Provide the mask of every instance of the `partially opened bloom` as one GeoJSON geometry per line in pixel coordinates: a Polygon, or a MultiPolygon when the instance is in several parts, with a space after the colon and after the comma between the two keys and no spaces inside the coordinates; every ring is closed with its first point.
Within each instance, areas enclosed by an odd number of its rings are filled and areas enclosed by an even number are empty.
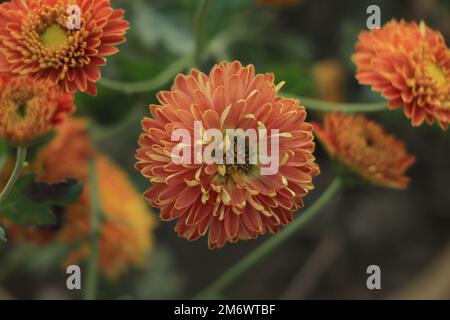
{"type": "Polygon", "coordinates": [[[0,137],[14,144],[27,144],[37,139],[52,129],[63,121],[66,116],[75,110],[73,95],[64,93],[59,87],[54,87],[50,81],[44,81],[36,80],[29,76],[15,76],[8,74],[0,74],[0,137]]]}
{"type": "Polygon", "coordinates": [[[41,79],[48,79],[69,93],[73,93],[77,90],[95,95],[97,90],[95,84],[101,76],[99,67],[106,64],[106,57],[118,52],[115,46],[125,41],[124,36],[128,27],[128,22],[123,19],[124,11],[111,9],[110,0],[12,0],[0,5],[0,72],[10,72],[16,74],[25,74],[41,79]]]}
{"type": "Polygon", "coordinates": [[[26,228],[17,226],[7,222],[8,236],[11,242],[29,241],[34,243],[45,244],[51,241],[78,244],[69,251],[65,264],[77,264],[89,256],[89,246],[87,240],[91,235],[90,223],[91,219],[91,187],[89,179],[89,163],[95,160],[99,192],[99,202],[102,218],[99,236],[99,267],[102,274],[110,279],[115,279],[132,267],[140,266],[145,260],[152,248],[152,232],[155,226],[155,221],[146,202],[135,188],[124,171],[104,155],[95,153],[92,147],[85,120],[73,118],[69,118],[58,130],[56,137],[38,153],[35,159],[30,165],[28,170],[36,172],[39,180],[50,183],[56,183],[67,178],[72,178],[83,182],[83,191],[78,202],[64,208],[55,208],[55,213],[58,221],[57,225],[32,227],[26,228]]]}
{"type": "Polygon", "coordinates": [[[402,107],[407,118],[411,120],[413,126],[419,126],[426,120],[430,125],[435,121],[443,128],[447,128],[450,121],[450,50],[446,45],[445,40],[440,33],[429,28],[423,22],[419,24],[392,20],[381,29],[377,29],[367,32],[362,32],[356,45],[356,51],[352,58],[357,67],[356,77],[361,84],[372,85],[372,90],[380,92],[383,97],[389,100],[388,108],[395,109],[402,107]]]}
{"type": "MultiPolygon", "coordinates": [[[[306,112],[298,100],[282,98],[278,93],[283,83],[275,86],[273,74],[256,74],[253,64],[243,68],[240,62],[235,61],[231,63],[224,62],[213,67],[208,75],[194,69],[187,75],[177,75],[171,90],[160,92],[157,96],[160,104],[150,105],[152,118],[145,118],[142,123],[144,131],[139,140],[140,148],[137,152],[137,169],[152,182],[152,187],[144,194],[153,206],[161,208],[161,220],[177,220],[176,231],[181,236],[193,241],[208,233],[209,248],[220,248],[227,242],[236,242],[240,239],[251,239],[267,232],[276,233],[281,226],[288,224],[293,218],[292,213],[304,205],[302,199],[313,187],[312,178],[320,172],[313,155],[314,145],[311,125],[305,121],[306,112]],[[255,130],[265,128],[269,139],[279,138],[279,152],[271,148],[272,156],[279,157],[279,170],[273,174],[263,175],[261,170],[265,167],[261,162],[251,163],[249,144],[245,146],[245,161],[240,163],[201,162],[197,164],[176,163],[172,160],[171,153],[178,143],[170,138],[176,129],[184,129],[194,136],[195,121],[200,121],[205,132],[212,128],[222,133],[229,129],[255,130]],[[272,129],[279,129],[279,134],[272,134],[272,129]]],[[[209,147],[212,142],[204,137],[198,143],[209,147]]],[[[262,143],[258,140],[256,147],[263,150],[262,143]]]]}
{"type": "Polygon", "coordinates": [[[354,116],[337,113],[325,114],[323,126],[314,122],[314,130],[317,137],[331,157],[339,163],[343,165],[351,172],[358,175],[373,184],[388,187],[402,189],[407,187],[410,179],[406,176],[405,172],[415,161],[415,157],[408,154],[403,143],[392,136],[385,133],[382,126],[374,122],[369,120],[362,115],[354,116]]]}

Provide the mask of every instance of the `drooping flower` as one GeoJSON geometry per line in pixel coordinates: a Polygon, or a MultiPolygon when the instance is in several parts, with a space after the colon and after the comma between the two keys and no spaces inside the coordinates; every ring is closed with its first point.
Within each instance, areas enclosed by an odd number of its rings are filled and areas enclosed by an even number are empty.
{"type": "Polygon", "coordinates": [[[128,22],[123,19],[124,11],[111,9],[110,0],[13,0],[0,5],[0,72],[10,72],[15,74],[30,75],[39,79],[49,79],[56,85],[61,86],[67,93],[73,93],[77,90],[93,95],[97,94],[95,83],[101,78],[100,67],[106,64],[106,57],[118,52],[117,45],[125,41],[124,35],[128,27],[128,22]]]}
{"type": "MultiPolygon", "coordinates": [[[[99,268],[103,275],[114,280],[131,267],[138,267],[143,265],[148,254],[153,246],[152,231],[156,224],[147,205],[130,181],[126,173],[104,155],[97,154],[95,159],[100,195],[99,200],[103,219],[100,230],[99,243],[99,268]]],[[[60,234],[60,240],[69,243],[87,239],[90,234],[90,216],[91,212],[90,197],[90,185],[86,183],[86,187],[78,203],[67,208],[67,217],[66,223],[60,234]]],[[[89,245],[85,243],[81,247],[71,250],[65,264],[78,264],[89,256],[90,250],[89,245]]]]}
{"type": "Polygon", "coordinates": [[[410,23],[392,20],[381,29],[377,29],[367,32],[362,32],[356,45],[356,51],[352,58],[357,67],[356,77],[361,84],[372,85],[372,90],[380,92],[383,97],[389,101],[388,109],[396,109],[402,107],[406,117],[411,120],[413,126],[419,126],[426,120],[430,125],[436,121],[442,128],[446,129],[450,121],[450,50],[446,45],[445,40],[440,33],[429,28],[422,21],[419,26],[415,22],[410,23]]]}
{"type": "Polygon", "coordinates": [[[14,144],[27,144],[37,139],[52,129],[63,121],[66,116],[75,110],[74,99],[73,95],[64,93],[59,87],[55,87],[48,81],[44,81],[36,80],[29,76],[13,76],[9,74],[0,74],[0,137],[14,144]]]}
{"type": "Polygon", "coordinates": [[[374,122],[369,120],[362,115],[354,116],[337,113],[325,114],[323,126],[314,122],[314,131],[318,139],[322,144],[332,159],[345,166],[350,172],[359,176],[373,184],[381,186],[400,189],[404,189],[408,186],[410,179],[405,174],[406,170],[415,162],[415,157],[408,154],[403,142],[396,139],[391,135],[386,134],[382,126],[374,122]]]}
{"type": "Polygon", "coordinates": [[[57,241],[63,243],[79,243],[69,251],[65,264],[77,264],[89,256],[89,245],[87,241],[91,234],[90,225],[91,205],[90,198],[89,165],[90,161],[95,161],[99,192],[99,200],[102,219],[99,237],[99,267],[102,274],[109,279],[117,278],[131,267],[138,267],[144,262],[153,245],[152,232],[155,226],[155,221],[145,201],[137,191],[130,181],[126,173],[106,156],[93,151],[87,129],[85,120],[69,118],[58,129],[56,137],[38,153],[35,159],[27,170],[36,172],[39,180],[50,183],[55,183],[67,178],[72,178],[82,181],[84,186],[81,196],[77,203],[63,208],[55,208],[58,224],[49,226],[27,227],[19,227],[9,222],[5,223],[9,240],[14,243],[25,241],[41,244],[57,241]]]}
{"type": "MultiPolygon", "coordinates": [[[[280,227],[292,221],[294,211],[303,206],[303,197],[313,188],[312,177],[320,173],[313,154],[314,147],[312,125],[305,121],[306,111],[298,100],[283,98],[277,94],[283,83],[275,86],[273,74],[256,74],[253,64],[243,67],[239,61],[225,62],[214,66],[208,75],[194,69],[187,75],[178,75],[170,91],[162,91],[157,96],[160,104],[150,105],[152,118],[145,118],[142,123],[144,131],[140,137],[136,168],[152,182],[152,186],[144,195],[152,205],[161,209],[161,220],[178,220],[175,228],[179,235],[194,241],[207,233],[209,248],[220,248],[227,242],[236,242],[240,239],[252,239],[267,232],[276,233],[280,227]],[[270,133],[274,128],[279,130],[279,153],[271,148],[272,155],[279,156],[279,169],[275,174],[261,175],[262,162],[251,163],[248,143],[245,148],[245,161],[241,163],[221,163],[177,164],[172,161],[171,152],[178,143],[170,138],[176,129],[186,129],[190,134],[195,136],[195,121],[201,121],[204,130],[213,129],[224,132],[228,129],[240,129],[244,130],[265,128],[270,133]]],[[[200,144],[211,146],[211,140],[203,138],[200,144]]],[[[267,133],[267,138],[275,139],[275,135],[267,133]]],[[[264,149],[259,140],[256,149],[264,149]]]]}

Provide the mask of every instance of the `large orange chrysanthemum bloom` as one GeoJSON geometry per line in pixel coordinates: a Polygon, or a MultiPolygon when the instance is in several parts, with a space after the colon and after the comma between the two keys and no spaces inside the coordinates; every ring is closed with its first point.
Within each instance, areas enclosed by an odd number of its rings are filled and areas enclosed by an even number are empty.
{"type": "Polygon", "coordinates": [[[403,143],[397,140],[392,136],[385,133],[383,127],[361,115],[357,116],[344,115],[339,113],[325,114],[323,126],[314,122],[314,130],[317,137],[331,157],[333,159],[342,164],[353,173],[358,175],[373,184],[388,187],[402,189],[407,187],[410,179],[405,174],[406,170],[415,162],[415,157],[408,154],[403,143]]]}
{"type": "Polygon", "coordinates": [[[410,118],[413,126],[419,126],[426,120],[430,125],[435,121],[443,128],[447,128],[450,121],[450,51],[446,45],[445,40],[441,34],[429,28],[422,21],[419,26],[415,23],[398,22],[393,20],[380,29],[376,29],[368,32],[362,32],[356,45],[356,51],[352,58],[357,67],[356,77],[361,84],[371,85],[373,90],[380,92],[382,96],[389,100],[389,109],[396,109],[402,106],[406,117],[410,118]]]}
{"type": "Polygon", "coordinates": [[[150,105],[153,118],[145,118],[142,123],[144,132],[140,137],[136,168],[152,182],[152,187],[144,194],[153,206],[161,208],[161,220],[178,220],[176,231],[181,236],[193,241],[209,232],[208,241],[210,248],[220,248],[227,242],[236,242],[240,239],[251,239],[267,232],[277,232],[280,226],[288,224],[293,218],[292,212],[303,206],[302,198],[313,188],[312,177],[320,173],[313,154],[314,147],[312,125],[305,122],[306,112],[298,100],[283,98],[277,94],[282,85],[275,86],[273,74],[255,74],[254,65],[244,67],[237,61],[231,63],[225,62],[214,66],[208,75],[193,69],[190,74],[177,76],[171,91],[163,91],[157,95],[160,105],[150,105]],[[220,133],[228,129],[253,129],[262,128],[279,130],[279,152],[280,166],[278,172],[272,175],[260,175],[260,164],[249,164],[247,150],[245,164],[174,164],[171,159],[171,150],[178,144],[170,139],[175,129],[182,128],[194,133],[194,121],[201,121],[204,129],[218,129],[220,133]]]}
{"type": "Polygon", "coordinates": [[[55,87],[48,81],[40,81],[28,76],[12,76],[9,74],[0,74],[0,137],[14,144],[26,144],[35,140],[55,127],[54,126],[62,122],[66,115],[70,114],[75,110],[74,99],[73,95],[63,93],[59,87],[55,87]]]}
{"type": "Polygon", "coordinates": [[[101,273],[111,279],[115,279],[132,266],[138,266],[143,263],[152,246],[152,231],[155,226],[155,221],[145,201],[129,180],[128,175],[104,155],[94,153],[87,130],[86,121],[70,117],[58,130],[57,136],[37,154],[36,158],[30,165],[29,171],[36,171],[39,180],[51,183],[55,183],[67,178],[73,178],[84,182],[84,188],[78,203],[57,210],[58,224],[54,226],[45,226],[25,228],[7,223],[8,237],[12,242],[27,241],[44,244],[55,240],[65,243],[79,243],[79,247],[74,247],[69,253],[66,264],[78,264],[89,255],[89,246],[87,240],[90,236],[90,218],[91,210],[90,199],[89,162],[94,159],[96,167],[98,181],[100,210],[102,214],[102,219],[99,237],[99,265],[101,273]]]}
{"type": "Polygon", "coordinates": [[[9,72],[17,74],[26,74],[41,79],[49,79],[69,93],[74,93],[77,89],[95,96],[96,92],[95,84],[101,76],[99,67],[106,64],[106,57],[118,52],[115,46],[125,41],[124,36],[128,27],[128,22],[123,19],[124,11],[111,9],[110,0],[14,0],[0,5],[0,72],[9,72]],[[69,10],[72,5],[78,6],[79,10],[69,10]]]}

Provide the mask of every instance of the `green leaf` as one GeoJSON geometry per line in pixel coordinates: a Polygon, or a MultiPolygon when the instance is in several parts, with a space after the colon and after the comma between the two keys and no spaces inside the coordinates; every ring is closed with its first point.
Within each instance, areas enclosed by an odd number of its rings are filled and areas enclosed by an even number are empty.
{"type": "Polygon", "coordinates": [[[66,206],[77,201],[82,191],[82,183],[72,179],[68,179],[54,184],[50,184],[35,181],[36,173],[31,173],[21,177],[17,182],[8,198],[0,205],[0,215],[4,216],[14,223],[22,226],[37,225],[44,225],[55,224],[57,220],[53,212],[54,206],[66,206]]]}

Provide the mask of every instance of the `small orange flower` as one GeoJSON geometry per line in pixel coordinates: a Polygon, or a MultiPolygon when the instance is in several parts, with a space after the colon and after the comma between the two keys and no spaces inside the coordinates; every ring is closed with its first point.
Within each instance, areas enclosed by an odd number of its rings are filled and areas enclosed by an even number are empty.
{"type": "Polygon", "coordinates": [[[403,107],[404,114],[411,120],[413,126],[420,126],[425,120],[430,124],[437,122],[442,128],[446,129],[450,121],[450,51],[446,44],[442,34],[429,28],[422,21],[419,26],[415,23],[398,22],[393,20],[380,29],[376,29],[368,32],[362,32],[356,45],[356,51],[352,58],[357,67],[356,77],[361,84],[372,85],[372,90],[380,92],[383,97],[389,100],[388,108],[393,109],[403,107]]]}
{"type": "Polygon", "coordinates": [[[361,115],[357,116],[350,116],[337,113],[334,113],[325,115],[323,128],[319,123],[314,123],[314,130],[317,137],[331,157],[333,159],[342,164],[352,172],[362,177],[373,184],[392,188],[405,189],[408,185],[410,180],[405,174],[406,170],[415,162],[415,157],[408,154],[403,143],[397,140],[392,136],[385,133],[383,127],[361,115]]]}
{"type": "Polygon", "coordinates": [[[55,87],[48,81],[39,81],[27,76],[12,76],[8,74],[0,74],[0,137],[14,144],[26,144],[32,142],[55,127],[54,126],[62,122],[66,115],[71,113],[75,110],[73,94],[64,94],[59,87],[55,87]]]}
{"type": "Polygon", "coordinates": [[[194,241],[209,232],[208,243],[210,248],[220,248],[227,242],[236,242],[240,239],[252,239],[267,232],[276,233],[281,226],[289,223],[293,218],[292,213],[303,206],[303,197],[313,188],[312,177],[320,173],[313,154],[314,147],[312,125],[305,121],[306,111],[298,100],[283,98],[277,94],[283,83],[275,86],[273,74],[256,74],[253,64],[243,67],[239,61],[225,62],[214,66],[208,75],[194,69],[189,75],[177,75],[171,91],[160,92],[157,96],[160,104],[150,106],[153,119],[145,118],[142,123],[144,131],[139,140],[140,148],[137,152],[137,169],[152,182],[152,187],[144,194],[153,206],[161,208],[161,220],[178,220],[176,230],[180,236],[194,241]],[[245,161],[241,164],[175,164],[171,158],[171,151],[178,144],[170,138],[175,129],[184,128],[194,135],[194,121],[200,121],[205,129],[215,129],[223,133],[227,129],[255,129],[262,128],[279,130],[279,171],[272,175],[260,175],[261,163],[251,164],[249,160],[249,150],[245,149],[245,161]]]}
{"type": "Polygon", "coordinates": [[[312,71],[317,93],[318,98],[327,101],[335,102],[339,102],[343,100],[344,87],[345,79],[345,69],[342,63],[337,59],[328,59],[317,62],[313,66],[312,71]]]}
{"type": "Polygon", "coordinates": [[[123,171],[104,155],[94,153],[87,130],[86,121],[69,117],[59,129],[56,137],[38,153],[35,159],[27,170],[36,172],[39,180],[51,183],[55,183],[67,178],[72,178],[82,181],[84,185],[82,194],[78,202],[65,208],[54,208],[59,223],[54,226],[43,226],[26,228],[17,226],[7,222],[8,236],[12,242],[28,241],[39,244],[45,244],[52,241],[58,241],[64,243],[71,243],[80,242],[79,246],[71,249],[66,260],[66,264],[77,264],[89,256],[89,246],[86,241],[90,235],[90,218],[91,210],[90,199],[89,162],[94,159],[96,167],[100,197],[99,201],[102,217],[99,241],[99,264],[100,270],[108,279],[115,279],[131,267],[141,265],[153,246],[152,232],[155,226],[155,221],[145,201],[129,180],[128,176],[123,171]]]}
{"type": "Polygon", "coordinates": [[[101,75],[99,67],[106,64],[106,57],[118,52],[115,46],[125,41],[124,36],[128,27],[128,22],[123,19],[124,11],[111,9],[110,0],[13,0],[0,5],[0,72],[10,72],[16,74],[26,74],[41,79],[49,79],[56,85],[60,85],[67,93],[73,93],[77,90],[96,96],[96,88],[95,83],[100,79],[101,75]],[[70,6],[77,6],[79,10],[69,11],[70,6]]]}

